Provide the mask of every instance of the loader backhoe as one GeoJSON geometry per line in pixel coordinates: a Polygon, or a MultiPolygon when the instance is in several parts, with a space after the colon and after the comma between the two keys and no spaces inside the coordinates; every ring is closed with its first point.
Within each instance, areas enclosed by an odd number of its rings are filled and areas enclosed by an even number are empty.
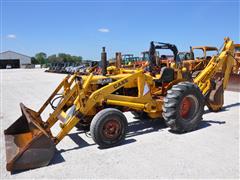
{"type": "MultiPolygon", "coordinates": [[[[155,67],[159,68],[160,67],[169,67],[174,66],[174,64],[180,65],[181,63],[181,66],[187,68],[185,69],[195,77],[195,76],[198,72],[195,71],[201,71],[207,64],[211,58],[211,56],[207,56],[208,51],[213,51],[218,52],[218,49],[215,47],[204,46],[200,46],[190,47],[190,51],[188,52],[179,52],[176,46],[176,45],[168,43],[156,42],[152,41],[150,44],[150,48],[149,51],[147,51],[143,52],[143,53],[145,61],[149,61],[149,63],[153,63],[155,67]],[[159,49],[170,50],[172,51],[173,55],[165,55],[163,54],[160,56],[158,51],[159,49]],[[202,50],[203,54],[203,57],[194,59],[194,50],[197,50],[195,49],[202,50]]],[[[149,71],[153,72],[155,70],[153,69],[149,71]]],[[[141,63],[144,64],[144,62],[141,63]]]]}
{"type": "MultiPolygon", "coordinates": [[[[168,68],[154,73],[154,76],[149,72],[142,70],[137,70],[121,69],[121,73],[117,74],[106,74],[106,53],[104,48],[102,53],[103,69],[102,71],[103,75],[96,75],[80,76],[76,74],[67,76],[58,86],[37,112],[21,104],[22,116],[17,119],[11,126],[4,131],[5,137],[6,150],[7,170],[10,171],[30,169],[48,165],[54,155],[56,145],[78,124],[84,126],[90,126],[90,132],[93,139],[99,146],[105,148],[117,145],[124,140],[127,129],[127,120],[122,112],[129,111],[144,112],[154,120],[163,118],[172,131],[180,132],[181,133],[191,131],[197,128],[202,118],[205,102],[212,110],[219,110],[223,104],[223,89],[226,88],[233,61],[233,41],[226,37],[222,51],[219,55],[213,57],[206,68],[192,81],[187,81],[181,74],[183,71],[180,66],[176,73],[176,69],[168,68]],[[41,116],[48,106],[52,106],[53,110],[47,119],[43,120],[41,116]],[[61,130],[56,134],[53,133],[52,129],[55,124],[60,124],[61,130]],[[221,77],[215,77],[217,70],[220,66],[224,67],[221,77]],[[58,105],[54,106],[55,99],[60,99],[58,105]]],[[[150,69],[153,69],[154,64],[150,63],[150,69]]]]}

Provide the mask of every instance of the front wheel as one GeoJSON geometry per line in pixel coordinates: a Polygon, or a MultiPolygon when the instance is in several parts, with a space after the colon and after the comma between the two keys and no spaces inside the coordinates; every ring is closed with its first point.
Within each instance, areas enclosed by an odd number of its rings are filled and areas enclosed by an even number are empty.
{"type": "Polygon", "coordinates": [[[121,111],[118,110],[113,108],[109,108],[102,110],[96,114],[92,120],[90,127],[90,132],[93,139],[95,143],[99,145],[101,147],[105,148],[120,144],[125,138],[126,133],[127,129],[127,120],[126,118],[121,111]]]}
{"type": "Polygon", "coordinates": [[[196,129],[202,119],[204,108],[205,101],[203,96],[200,90],[196,84],[188,82],[181,82],[178,84],[173,86],[171,90],[168,90],[166,97],[164,98],[163,111],[163,116],[167,125],[171,128],[172,131],[179,132],[179,133],[192,131],[192,130],[196,129]]]}

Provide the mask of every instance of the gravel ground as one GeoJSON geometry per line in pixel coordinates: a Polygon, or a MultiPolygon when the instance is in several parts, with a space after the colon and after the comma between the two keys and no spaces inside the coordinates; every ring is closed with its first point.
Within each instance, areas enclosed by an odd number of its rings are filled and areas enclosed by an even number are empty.
{"type": "Polygon", "coordinates": [[[65,75],[60,74],[44,73],[42,69],[37,70],[23,69],[10,70],[0,70],[0,82],[1,87],[0,91],[1,109],[0,117],[1,123],[1,153],[1,179],[16,178],[119,178],[218,178],[239,178],[239,114],[240,106],[239,93],[227,91],[225,93],[225,102],[224,109],[218,113],[211,113],[206,110],[201,124],[198,130],[181,135],[170,133],[168,128],[165,129],[163,121],[140,121],[128,112],[125,114],[129,122],[129,131],[125,142],[121,145],[113,148],[102,150],[89,138],[75,129],[56,146],[58,150],[53,160],[49,166],[12,174],[6,171],[5,166],[5,149],[3,131],[21,115],[19,104],[21,101],[28,107],[37,110],[43,102],[49,95],[65,75]]]}

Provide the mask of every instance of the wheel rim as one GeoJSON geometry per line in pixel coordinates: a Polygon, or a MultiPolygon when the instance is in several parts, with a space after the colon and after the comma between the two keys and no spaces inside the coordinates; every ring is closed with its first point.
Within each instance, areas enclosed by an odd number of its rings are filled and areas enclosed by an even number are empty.
{"type": "Polygon", "coordinates": [[[184,97],[181,102],[180,105],[180,115],[183,119],[187,119],[187,120],[193,117],[194,117],[195,113],[197,112],[198,108],[199,107],[198,102],[196,97],[192,95],[187,95],[189,96],[184,97]]]}
{"type": "Polygon", "coordinates": [[[104,124],[103,129],[103,134],[106,139],[114,140],[114,139],[118,138],[121,133],[121,126],[120,122],[114,119],[110,119],[112,120],[109,120],[104,124]]]}

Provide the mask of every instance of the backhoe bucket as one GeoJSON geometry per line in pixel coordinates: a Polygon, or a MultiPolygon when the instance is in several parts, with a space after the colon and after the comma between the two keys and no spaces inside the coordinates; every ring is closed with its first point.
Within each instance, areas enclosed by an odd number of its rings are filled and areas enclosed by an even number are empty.
{"type": "Polygon", "coordinates": [[[40,117],[34,116],[38,113],[32,110],[27,108],[21,103],[20,105],[22,112],[22,116],[17,119],[11,126],[4,131],[5,136],[6,154],[6,159],[7,163],[6,167],[8,171],[24,170],[29,169],[40,167],[48,165],[52,158],[54,154],[55,149],[55,145],[53,141],[50,137],[50,131],[44,129],[41,124],[42,121],[40,117]]]}

